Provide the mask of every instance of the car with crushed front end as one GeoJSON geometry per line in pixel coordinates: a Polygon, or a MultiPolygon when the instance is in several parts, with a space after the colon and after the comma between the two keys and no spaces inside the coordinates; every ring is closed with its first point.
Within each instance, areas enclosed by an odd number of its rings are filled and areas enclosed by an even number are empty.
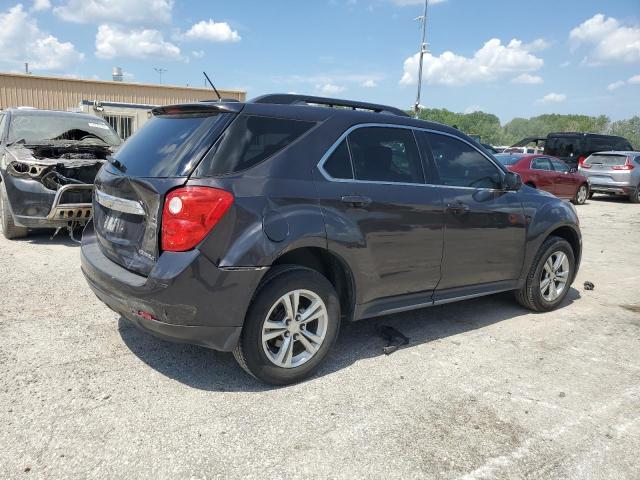
{"type": "Polygon", "coordinates": [[[578,217],[572,205],[549,194],[523,185],[518,175],[509,171],[473,140],[454,128],[414,119],[394,107],[329,98],[276,94],[244,102],[207,102],[155,108],[148,123],[129,139],[97,174],[93,218],[84,230],[81,251],[82,272],[98,298],[134,325],[158,337],[233,352],[241,367],[260,380],[274,384],[288,384],[307,378],[326,358],[343,321],[354,321],[512,290],[521,304],[535,311],[548,311],[562,304],[578,271],[582,247],[578,217]]]}
{"type": "Polygon", "coordinates": [[[592,154],[580,165],[579,172],[589,180],[592,194],[597,193],[618,196],[626,196],[633,203],[640,203],[640,151],[606,151],[592,154]]]}
{"type": "Polygon", "coordinates": [[[55,228],[68,228],[72,234],[75,227],[84,226],[91,216],[93,181],[98,171],[121,142],[117,134],[106,121],[93,115],[59,111],[42,110],[31,108],[16,108],[0,111],[0,211],[3,234],[8,239],[25,237],[30,229],[55,228]]]}

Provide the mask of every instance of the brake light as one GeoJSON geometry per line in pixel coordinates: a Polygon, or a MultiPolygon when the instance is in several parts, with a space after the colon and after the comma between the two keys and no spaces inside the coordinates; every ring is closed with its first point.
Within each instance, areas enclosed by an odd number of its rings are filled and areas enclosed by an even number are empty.
{"type": "Polygon", "coordinates": [[[171,191],[166,197],[162,215],[161,246],[162,251],[185,251],[193,249],[214,227],[225,214],[232,204],[234,199],[232,194],[224,190],[209,187],[187,186],[171,191]]]}
{"type": "Polygon", "coordinates": [[[631,162],[631,157],[626,157],[626,160],[624,165],[616,165],[612,166],[613,171],[614,170],[632,170],[634,167],[632,163],[631,162]]]}
{"type": "Polygon", "coordinates": [[[580,156],[578,159],[578,164],[579,166],[583,166],[583,164],[586,158],[585,156],[580,156]]]}

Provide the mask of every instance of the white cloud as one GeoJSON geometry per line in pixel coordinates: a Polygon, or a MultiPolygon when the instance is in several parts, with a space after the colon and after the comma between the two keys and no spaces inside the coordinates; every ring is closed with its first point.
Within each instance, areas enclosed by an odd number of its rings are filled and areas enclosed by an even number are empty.
{"type": "Polygon", "coordinates": [[[367,88],[374,88],[378,86],[378,85],[375,80],[371,79],[366,79],[361,85],[362,87],[367,88]]]}
{"type": "Polygon", "coordinates": [[[176,60],[181,59],[180,50],[177,46],[164,40],[161,32],[152,29],[132,30],[125,30],[118,27],[106,25],[100,25],[95,40],[96,56],[103,59],[111,59],[117,57],[125,57],[142,59],[147,58],[152,58],[176,60]]]}
{"type": "Polygon", "coordinates": [[[564,102],[567,98],[568,97],[564,94],[554,93],[550,93],[538,100],[538,103],[559,103],[564,102]]]}
{"type": "Polygon", "coordinates": [[[529,51],[534,52],[541,51],[547,49],[551,46],[551,43],[546,40],[542,38],[539,38],[528,44],[524,44],[523,47],[524,48],[529,51]]]}
{"type": "Polygon", "coordinates": [[[51,6],[50,0],[34,0],[33,2],[32,11],[43,11],[48,10],[52,7],[51,6]]]}
{"type": "Polygon", "coordinates": [[[346,87],[330,83],[327,83],[322,85],[316,85],[316,89],[320,94],[325,95],[334,95],[341,92],[346,91],[346,87]]]}
{"type": "MultiPolygon", "coordinates": [[[[507,75],[538,70],[543,64],[543,60],[537,57],[527,50],[521,41],[514,39],[504,46],[499,39],[494,38],[488,41],[471,57],[466,57],[447,51],[438,56],[428,53],[424,55],[423,73],[427,83],[449,85],[463,85],[473,83],[492,81],[507,75]]],[[[416,84],[419,60],[419,53],[415,54],[404,61],[404,73],[399,83],[405,85],[416,84]]]]}
{"type": "Polygon", "coordinates": [[[0,62],[29,62],[30,69],[55,70],[63,70],[75,65],[84,58],[83,54],[77,51],[71,42],[62,42],[55,37],[40,30],[37,21],[24,10],[23,5],[19,4],[0,14],[0,51],[2,55],[0,62]]]}
{"type": "Polygon", "coordinates": [[[200,50],[196,51],[192,51],[191,53],[194,58],[198,58],[199,59],[204,57],[205,56],[205,52],[203,50],[200,50]]]}
{"type": "Polygon", "coordinates": [[[170,23],[172,15],[174,0],[65,0],[61,5],[54,8],[54,13],[64,20],[76,23],[94,23],[111,22],[132,24],[149,25],[157,23],[170,23]]]}
{"type": "Polygon", "coordinates": [[[607,88],[608,91],[613,91],[618,89],[626,85],[631,85],[640,84],[640,75],[636,75],[631,77],[627,80],[626,81],[622,80],[616,81],[608,85],[607,88]]]}
{"type": "Polygon", "coordinates": [[[607,86],[607,90],[612,91],[616,90],[625,85],[625,81],[617,81],[612,83],[607,86]]]}
{"type": "Polygon", "coordinates": [[[242,39],[236,30],[232,30],[229,24],[225,22],[214,22],[211,18],[207,21],[201,21],[195,24],[185,33],[184,37],[188,39],[193,39],[210,41],[215,42],[237,42],[242,39]]]}
{"type": "Polygon", "coordinates": [[[542,84],[543,80],[541,76],[528,74],[529,73],[524,73],[514,78],[511,82],[513,83],[526,84],[542,84]]]}
{"type": "Polygon", "coordinates": [[[580,46],[590,46],[591,50],[584,60],[587,64],[595,65],[614,62],[631,63],[640,62],[640,26],[624,26],[617,19],[601,14],[597,14],[570,31],[569,37],[573,44],[574,49],[580,46]]]}

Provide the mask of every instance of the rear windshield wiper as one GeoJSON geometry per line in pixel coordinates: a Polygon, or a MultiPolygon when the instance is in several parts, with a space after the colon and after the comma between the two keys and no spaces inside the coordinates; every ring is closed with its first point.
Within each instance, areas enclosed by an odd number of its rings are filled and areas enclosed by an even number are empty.
{"type": "Polygon", "coordinates": [[[126,173],[127,168],[121,162],[110,155],[109,154],[106,158],[107,161],[117,169],[123,173],[126,173]]]}

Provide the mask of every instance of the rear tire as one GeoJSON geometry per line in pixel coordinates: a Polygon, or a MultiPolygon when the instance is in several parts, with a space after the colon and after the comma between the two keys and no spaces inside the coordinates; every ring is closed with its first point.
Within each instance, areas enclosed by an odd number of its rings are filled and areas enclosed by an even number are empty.
{"type": "Polygon", "coordinates": [[[251,375],[264,382],[275,385],[284,385],[298,382],[310,376],[326,357],[338,334],[340,323],[340,306],[338,297],[332,284],[322,275],[314,270],[293,265],[281,265],[271,269],[258,288],[247,313],[241,337],[233,353],[240,366],[251,375]]]}
{"type": "Polygon", "coordinates": [[[631,203],[640,203],[640,185],[638,185],[635,190],[636,191],[632,192],[629,196],[629,199],[631,203]]]}
{"type": "Polygon", "coordinates": [[[533,261],[524,286],[519,290],[515,292],[516,299],[522,306],[537,312],[544,312],[553,310],[559,306],[566,296],[575,275],[575,257],[570,244],[562,238],[551,236],[545,240],[533,261]]]}
{"type": "Polygon", "coordinates": [[[28,229],[25,227],[16,226],[13,219],[11,211],[9,207],[9,203],[4,183],[0,184],[0,212],[3,235],[8,239],[13,239],[26,237],[28,233],[28,229]]]}
{"type": "Polygon", "coordinates": [[[589,196],[589,189],[587,184],[582,184],[578,188],[574,197],[571,202],[575,204],[576,205],[583,205],[586,201],[589,196]]]}

